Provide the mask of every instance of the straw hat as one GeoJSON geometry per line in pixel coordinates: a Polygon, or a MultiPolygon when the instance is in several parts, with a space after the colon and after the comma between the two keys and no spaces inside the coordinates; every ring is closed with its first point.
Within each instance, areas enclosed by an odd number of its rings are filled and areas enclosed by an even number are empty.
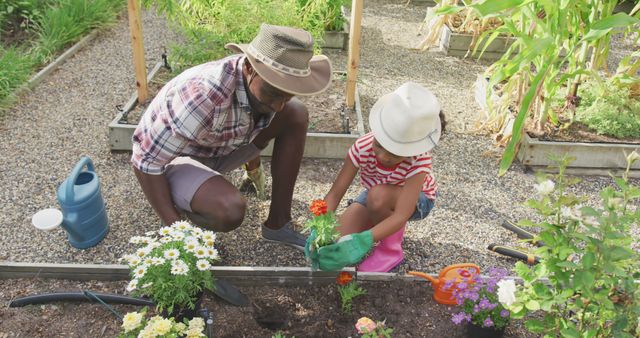
{"type": "Polygon", "coordinates": [[[244,53],[259,76],[273,86],[287,93],[302,96],[314,95],[323,92],[331,82],[332,75],[331,64],[328,58],[323,55],[313,55],[313,39],[310,33],[301,29],[271,25],[263,23],[257,35],[250,44],[242,44],[228,43],[224,47],[234,51],[244,53]]]}
{"type": "Polygon", "coordinates": [[[418,84],[411,82],[407,82],[391,93],[384,95],[374,104],[369,117],[369,123],[376,139],[387,151],[399,156],[415,156],[426,152],[435,147],[439,140],[441,133],[441,127],[439,115],[440,107],[437,99],[433,93],[418,84]]]}

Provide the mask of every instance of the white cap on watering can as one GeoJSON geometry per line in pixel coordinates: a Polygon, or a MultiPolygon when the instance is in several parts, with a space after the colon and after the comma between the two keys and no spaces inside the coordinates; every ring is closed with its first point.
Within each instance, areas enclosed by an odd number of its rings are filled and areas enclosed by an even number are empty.
{"type": "Polygon", "coordinates": [[[32,216],[32,223],[37,229],[45,231],[50,231],[58,227],[62,224],[63,219],[63,215],[61,211],[57,209],[53,208],[47,208],[39,211],[32,216]]]}

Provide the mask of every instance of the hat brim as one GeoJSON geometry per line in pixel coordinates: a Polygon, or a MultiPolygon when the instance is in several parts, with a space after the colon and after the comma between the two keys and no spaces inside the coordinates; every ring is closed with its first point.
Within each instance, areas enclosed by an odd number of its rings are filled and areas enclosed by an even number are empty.
{"type": "Polygon", "coordinates": [[[290,75],[274,70],[258,60],[246,52],[248,44],[243,44],[227,43],[224,48],[245,54],[247,58],[260,77],[276,88],[284,92],[298,96],[307,96],[319,94],[327,89],[331,83],[332,77],[332,69],[330,60],[325,55],[319,55],[313,56],[309,62],[310,71],[310,75],[303,77],[290,75]]]}
{"type": "Polygon", "coordinates": [[[438,142],[441,134],[440,128],[436,129],[439,130],[429,138],[428,137],[414,142],[400,142],[393,140],[385,130],[382,121],[382,115],[385,109],[389,109],[394,93],[388,93],[380,98],[371,109],[369,117],[369,124],[375,138],[381,146],[394,155],[407,157],[420,155],[433,149],[436,145],[430,141],[432,140],[436,143],[438,142]]]}

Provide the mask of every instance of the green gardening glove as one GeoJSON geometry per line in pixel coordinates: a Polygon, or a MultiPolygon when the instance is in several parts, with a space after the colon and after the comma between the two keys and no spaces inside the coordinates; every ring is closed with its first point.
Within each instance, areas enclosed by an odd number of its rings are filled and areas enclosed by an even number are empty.
{"type": "Polygon", "coordinates": [[[317,238],[317,234],[315,230],[312,230],[309,236],[306,241],[304,252],[306,258],[311,261],[313,270],[317,270],[319,266],[318,255],[318,251],[314,250],[311,248],[313,241],[317,238]]]}
{"type": "Polygon", "coordinates": [[[341,269],[346,266],[359,263],[365,256],[373,246],[373,238],[370,229],[362,232],[348,235],[339,239],[337,243],[321,247],[318,251],[319,268],[322,270],[336,271],[341,269]]]}

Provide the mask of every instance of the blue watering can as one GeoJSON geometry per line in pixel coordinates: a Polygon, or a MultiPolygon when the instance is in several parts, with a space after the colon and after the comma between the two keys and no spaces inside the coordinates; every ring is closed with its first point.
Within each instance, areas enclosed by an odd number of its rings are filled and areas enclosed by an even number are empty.
{"type": "Polygon", "coordinates": [[[63,216],[62,227],[67,231],[70,244],[74,247],[80,249],[85,249],[96,245],[105,237],[109,230],[105,204],[100,191],[100,182],[94,170],[94,165],[89,157],[85,156],[75,165],[70,175],[59,187],[57,193],[57,198],[61,208],[63,216]],[[86,165],[88,171],[82,171],[86,165]]]}

